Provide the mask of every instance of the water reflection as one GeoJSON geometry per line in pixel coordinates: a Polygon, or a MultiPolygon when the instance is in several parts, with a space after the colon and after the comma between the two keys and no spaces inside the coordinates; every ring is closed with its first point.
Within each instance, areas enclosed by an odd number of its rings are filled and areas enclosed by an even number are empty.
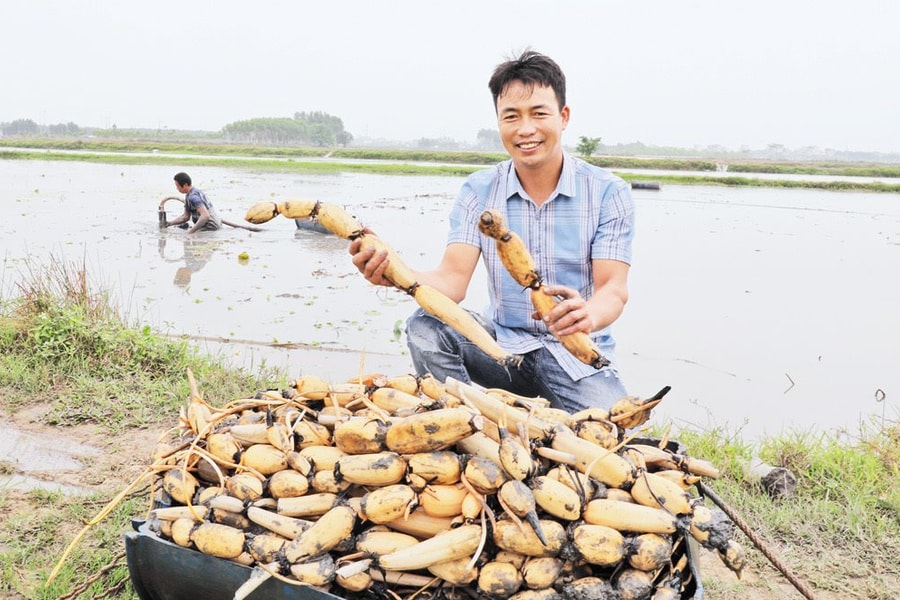
{"type": "Polygon", "coordinates": [[[159,256],[167,263],[184,263],[176,269],[173,282],[177,286],[183,288],[190,284],[193,275],[203,269],[212,259],[214,254],[221,243],[215,240],[205,238],[201,235],[189,236],[185,234],[174,239],[164,234],[159,236],[158,247],[159,256]],[[180,256],[176,250],[167,251],[168,244],[181,246],[180,256]]]}

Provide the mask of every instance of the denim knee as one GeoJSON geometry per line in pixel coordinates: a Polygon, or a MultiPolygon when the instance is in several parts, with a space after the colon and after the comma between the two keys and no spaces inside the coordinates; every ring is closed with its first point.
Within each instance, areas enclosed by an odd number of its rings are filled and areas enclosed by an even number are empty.
{"type": "Polygon", "coordinates": [[[443,324],[438,320],[423,310],[419,309],[409,316],[406,322],[406,327],[405,331],[407,338],[407,344],[410,350],[417,349],[420,351],[429,351],[434,352],[446,345],[442,341],[440,330],[443,324]]]}

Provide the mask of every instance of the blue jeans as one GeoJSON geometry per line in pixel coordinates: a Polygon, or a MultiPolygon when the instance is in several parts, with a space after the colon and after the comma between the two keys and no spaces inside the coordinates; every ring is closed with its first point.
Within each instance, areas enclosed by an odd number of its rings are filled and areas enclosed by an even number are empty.
{"type": "MultiPolygon", "coordinates": [[[[562,369],[549,351],[543,348],[526,353],[519,368],[506,368],[452,328],[419,308],[406,322],[407,341],[412,361],[418,375],[429,373],[442,382],[449,376],[464,383],[475,383],[488,388],[500,388],[525,397],[544,397],[555,407],[573,413],[588,407],[608,408],[627,393],[615,369],[604,367],[591,376],[575,381],[562,369]]],[[[480,315],[471,312],[492,336],[496,337],[492,325],[480,315]]]]}

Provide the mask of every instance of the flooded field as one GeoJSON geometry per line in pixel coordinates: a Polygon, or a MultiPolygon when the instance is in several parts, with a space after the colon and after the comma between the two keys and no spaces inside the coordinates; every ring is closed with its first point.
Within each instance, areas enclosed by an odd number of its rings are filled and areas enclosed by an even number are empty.
{"type": "MultiPolygon", "coordinates": [[[[899,195],[768,189],[740,189],[667,185],[660,191],[635,190],[639,226],[630,283],[631,300],[616,328],[619,364],[631,393],[648,396],[667,384],[674,389],[654,414],[679,426],[724,427],[752,435],[790,430],[815,431],[845,427],[855,432],[860,421],[883,414],[894,419],[900,410],[900,376],[896,318],[900,292],[892,280],[900,270],[900,199],[899,195]]],[[[157,205],[163,197],[177,195],[171,178],[179,168],[31,161],[0,161],[0,204],[4,212],[0,245],[0,297],[8,298],[28,266],[56,259],[85,264],[96,283],[111,290],[129,321],[151,327],[160,334],[189,336],[204,350],[250,370],[265,365],[287,368],[290,374],[317,373],[333,380],[346,379],[362,369],[397,374],[410,371],[401,324],[415,303],[399,292],[372,287],[355,271],[342,239],[297,229],[293,221],[278,217],[256,232],[232,228],[191,236],[179,229],[158,230],[157,205]]],[[[446,215],[462,179],[453,177],[268,174],[245,170],[201,167],[188,170],[197,186],[206,191],[225,220],[240,222],[246,209],[257,201],[309,198],[340,204],[388,241],[413,267],[431,267],[440,256],[446,234],[446,215]]],[[[478,309],[486,303],[480,274],[466,305],[478,309]]]]}

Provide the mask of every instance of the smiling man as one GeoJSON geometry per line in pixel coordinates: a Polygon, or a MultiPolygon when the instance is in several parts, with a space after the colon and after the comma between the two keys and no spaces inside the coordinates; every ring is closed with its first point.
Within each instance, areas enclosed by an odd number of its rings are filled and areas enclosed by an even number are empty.
{"type": "MultiPolygon", "coordinates": [[[[474,315],[507,351],[524,356],[520,368],[506,369],[458,333],[421,309],[407,320],[407,339],[413,364],[420,375],[429,372],[442,381],[448,376],[487,387],[499,387],[524,396],[543,396],[557,407],[573,412],[592,406],[608,407],[627,393],[616,367],[611,325],[622,313],[628,298],[627,282],[634,228],[634,207],[627,182],[564,151],[561,139],[570,119],[565,77],[558,65],[548,57],[530,50],[497,66],[489,82],[503,144],[511,159],[468,177],[450,214],[450,229],[444,255],[435,270],[414,272],[419,283],[433,286],[457,302],[462,302],[480,258],[486,266],[491,303],[484,314],[474,315]],[[480,214],[489,209],[501,212],[509,229],[520,236],[533,257],[549,293],[562,301],[542,319],[538,319],[528,293],[510,277],[499,257],[494,240],[479,232],[480,214]],[[598,370],[577,360],[555,337],[577,332],[588,333],[611,364],[598,370]]],[[[349,246],[355,266],[375,285],[392,285],[383,277],[387,263],[387,252],[361,251],[358,240],[349,246]]]]}

